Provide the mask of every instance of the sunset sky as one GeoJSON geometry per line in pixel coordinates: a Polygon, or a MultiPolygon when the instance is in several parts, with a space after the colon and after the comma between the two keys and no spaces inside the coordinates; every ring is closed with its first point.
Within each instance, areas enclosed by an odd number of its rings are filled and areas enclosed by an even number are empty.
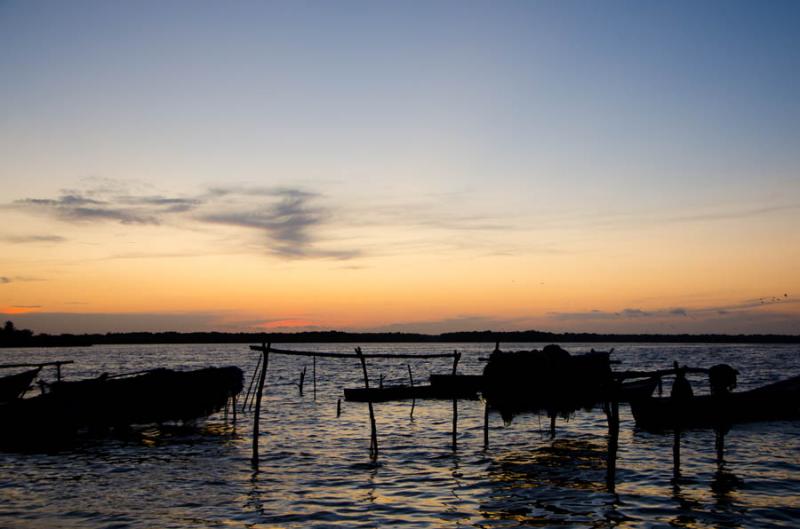
{"type": "Polygon", "coordinates": [[[140,330],[387,330],[423,332],[538,329],[550,331],[800,333],[800,3],[791,1],[479,2],[48,2],[0,0],[0,317],[38,332],[94,332],[140,330]]]}

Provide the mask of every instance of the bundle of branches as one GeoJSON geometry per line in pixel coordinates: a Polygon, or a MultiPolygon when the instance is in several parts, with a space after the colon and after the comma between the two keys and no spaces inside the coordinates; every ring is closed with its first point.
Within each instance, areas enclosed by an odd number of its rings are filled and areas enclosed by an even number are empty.
{"type": "Polygon", "coordinates": [[[604,402],[612,385],[612,378],[608,352],[593,352],[582,355],[572,355],[557,345],[548,345],[542,350],[508,352],[494,351],[484,370],[484,395],[490,407],[498,410],[508,424],[518,412],[545,412],[551,417],[558,415],[567,417],[580,408],[590,409],[596,404],[604,402]]]}

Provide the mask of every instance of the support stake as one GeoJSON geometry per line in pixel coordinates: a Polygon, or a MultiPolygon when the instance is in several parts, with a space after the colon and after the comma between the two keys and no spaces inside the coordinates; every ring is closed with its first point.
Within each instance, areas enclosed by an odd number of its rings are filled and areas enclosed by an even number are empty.
{"type": "Polygon", "coordinates": [[[268,367],[269,351],[272,344],[266,344],[263,348],[263,362],[260,374],[255,400],[255,407],[253,431],[252,456],[252,463],[254,467],[258,468],[259,458],[258,448],[259,438],[259,427],[261,408],[261,403],[267,368],[268,367]]]}
{"type": "MultiPolygon", "coordinates": [[[[248,401],[250,398],[251,394],[256,378],[259,373],[259,369],[261,365],[262,357],[264,355],[259,355],[258,359],[257,364],[253,372],[251,379],[245,398],[243,402],[242,408],[243,412],[247,406],[248,401]]],[[[252,407],[252,401],[251,403],[251,409],[252,407]]]]}
{"type": "Polygon", "coordinates": [[[484,414],[484,427],[483,431],[484,441],[484,448],[485,450],[489,448],[489,405],[488,401],[485,401],[484,414]]]}
{"type": "MultiPolygon", "coordinates": [[[[457,434],[458,412],[458,398],[456,394],[453,399],[453,408],[452,431],[452,450],[455,452],[457,449],[457,434]]],[[[461,355],[456,349],[453,356],[454,362],[453,361],[452,376],[455,377],[456,375],[458,362],[459,362],[461,355]]]]}
{"type": "Polygon", "coordinates": [[[407,364],[411,390],[412,390],[412,406],[410,412],[410,418],[413,419],[413,415],[415,407],[415,397],[413,389],[414,387],[414,382],[410,364],[407,364]]]}
{"type": "MultiPolygon", "coordinates": [[[[376,425],[372,400],[368,396],[368,406],[370,418],[371,432],[370,454],[373,459],[377,458],[378,452],[378,446],[376,425]]],[[[365,359],[362,352],[361,348],[358,346],[355,350],[361,362],[363,372],[365,387],[369,391],[369,382],[365,359]]]]}

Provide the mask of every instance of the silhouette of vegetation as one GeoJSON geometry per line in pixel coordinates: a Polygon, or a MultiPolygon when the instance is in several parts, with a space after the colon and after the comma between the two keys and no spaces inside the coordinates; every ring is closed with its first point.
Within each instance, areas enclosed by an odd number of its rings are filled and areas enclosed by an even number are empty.
{"type": "Polygon", "coordinates": [[[498,332],[488,330],[444,333],[436,335],[428,334],[391,332],[383,333],[377,332],[365,333],[334,331],[320,331],[289,333],[161,332],[113,332],[102,334],[35,334],[29,330],[18,330],[10,320],[0,332],[0,347],[36,347],[81,346],[112,344],[181,344],[216,343],[419,343],[493,343],[497,342],[598,343],[746,343],[791,344],[800,343],[800,335],[753,334],[749,335],[699,334],[607,334],[585,333],[555,333],[537,330],[498,332]]]}

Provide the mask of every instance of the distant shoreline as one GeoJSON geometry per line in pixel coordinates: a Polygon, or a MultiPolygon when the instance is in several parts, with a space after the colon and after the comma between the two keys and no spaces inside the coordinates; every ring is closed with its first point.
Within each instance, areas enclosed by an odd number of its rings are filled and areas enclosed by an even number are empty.
{"type": "Polygon", "coordinates": [[[506,332],[482,331],[456,332],[438,334],[404,333],[365,333],[330,331],[286,333],[160,332],[136,332],[74,335],[70,334],[52,335],[45,334],[16,336],[12,339],[0,340],[0,348],[23,347],[58,347],[104,345],[147,344],[260,343],[488,343],[540,342],[561,343],[711,343],[726,344],[741,343],[764,344],[800,344],[800,335],[752,334],[748,335],[708,334],[607,334],[585,333],[554,333],[534,330],[506,332]]]}

